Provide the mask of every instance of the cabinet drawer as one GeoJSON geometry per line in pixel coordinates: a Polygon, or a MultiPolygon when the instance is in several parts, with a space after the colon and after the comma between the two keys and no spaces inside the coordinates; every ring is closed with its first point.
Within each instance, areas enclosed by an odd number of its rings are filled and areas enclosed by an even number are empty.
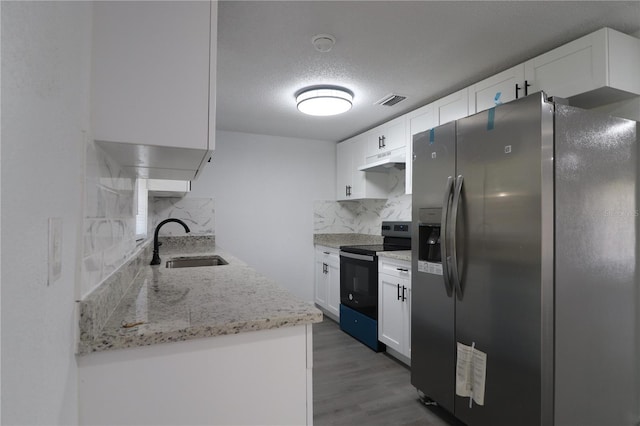
{"type": "Polygon", "coordinates": [[[338,249],[322,246],[316,246],[316,260],[330,264],[339,267],[339,251],[338,249]]]}
{"type": "Polygon", "coordinates": [[[378,326],[377,321],[366,316],[352,309],[341,304],[340,307],[340,329],[357,339],[374,350],[378,351],[384,346],[378,342],[378,326]]]}
{"type": "Polygon", "coordinates": [[[402,278],[411,279],[411,268],[409,262],[396,261],[396,262],[385,260],[379,259],[379,273],[387,275],[398,278],[402,278]]]}

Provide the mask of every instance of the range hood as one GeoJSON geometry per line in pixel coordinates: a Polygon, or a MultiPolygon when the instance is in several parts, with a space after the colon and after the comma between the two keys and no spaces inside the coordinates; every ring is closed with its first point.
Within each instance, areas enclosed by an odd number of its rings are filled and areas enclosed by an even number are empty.
{"type": "Polygon", "coordinates": [[[405,147],[367,158],[367,163],[358,167],[358,171],[373,172],[387,172],[393,168],[404,169],[406,165],[406,153],[404,148],[405,147]]]}

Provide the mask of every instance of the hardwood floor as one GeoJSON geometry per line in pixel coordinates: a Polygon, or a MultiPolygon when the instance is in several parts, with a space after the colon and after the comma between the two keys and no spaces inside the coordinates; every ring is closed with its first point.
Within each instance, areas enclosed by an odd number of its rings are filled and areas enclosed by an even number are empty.
{"type": "Polygon", "coordinates": [[[456,424],[444,413],[440,413],[438,409],[428,408],[421,403],[415,388],[410,384],[410,369],[383,353],[376,353],[339,329],[339,325],[326,317],[323,322],[313,325],[313,376],[314,424],[318,426],[327,425],[361,425],[446,426],[456,424]]]}

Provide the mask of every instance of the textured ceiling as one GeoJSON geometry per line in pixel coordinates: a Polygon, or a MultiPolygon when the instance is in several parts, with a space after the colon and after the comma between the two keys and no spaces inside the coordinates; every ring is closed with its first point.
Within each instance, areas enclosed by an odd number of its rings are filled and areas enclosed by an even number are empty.
{"type": "Polygon", "coordinates": [[[581,2],[529,1],[500,2],[424,1],[411,2],[395,1],[219,1],[217,93],[217,128],[223,130],[303,138],[340,141],[565,43],[605,26],[627,33],[640,31],[640,2],[586,1],[581,2]],[[335,117],[310,117],[298,112],[295,105],[295,93],[306,86],[329,84],[347,87],[355,93],[352,111],[335,117]],[[318,53],[311,43],[312,36],[327,32],[336,37],[336,44],[329,53],[318,53]],[[389,92],[409,96],[406,100],[392,107],[372,105],[389,92]]]}

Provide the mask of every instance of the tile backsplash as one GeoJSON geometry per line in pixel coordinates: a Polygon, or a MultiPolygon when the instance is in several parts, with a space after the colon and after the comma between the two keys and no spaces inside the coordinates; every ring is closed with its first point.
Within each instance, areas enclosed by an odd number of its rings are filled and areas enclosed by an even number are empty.
{"type": "Polygon", "coordinates": [[[335,201],[315,201],[314,206],[314,233],[353,233],[379,235],[382,221],[411,221],[411,195],[406,195],[404,185],[405,179],[403,170],[390,170],[389,175],[390,194],[386,200],[364,200],[339,202],[335,201]]]}
{"type": "MultiPolygon", "coordinates": [[[[83,298],[89,294],[136,254],[141,246],[136,240],[136,217],[135,192],[136,176],[125,171],[98,146],[92,141],[88,141],[86,146],[85,173],[85,214],[84,223],[81,296],[83,298]]],[[[214,204],[212,198],[155,198],[151,196],[149,200],[148,213],[148,229],[147,240],[152,238],[156,225],[166,218],[177,218],[183,220],[190,227],[192,236],[211,236],[215,235],[214,204]]],[[[177,224],[169,223],[160,230],[162,236],[185,235],[183,228],[177,224]]]]}
{"type": "Polygon", "coordinates": [[[136,251],[135,224],[135,176],[126,173],[98,146],[92,140],[86,143],[85,174],[85,208],[81,295],[85,296],[94,289],[117,269],[133,256],[136,251]]]}
{"type": "MultiPolygon", "coordinates": [[[[185,222],[191,231],[189,235],[194,236],[211,235],[215,235],[215,211],[213,198],[164,198],[158,197],[156,198],[150,198],[149,213],[149,224],[148,233],[151,238],[158,223],[167,218],[176,218],[185,222]]],[[[181,236],[186,235],[183,227],[175,223],[168,223],[160,229],[160,235],[165,236],[181,236]]]]}

